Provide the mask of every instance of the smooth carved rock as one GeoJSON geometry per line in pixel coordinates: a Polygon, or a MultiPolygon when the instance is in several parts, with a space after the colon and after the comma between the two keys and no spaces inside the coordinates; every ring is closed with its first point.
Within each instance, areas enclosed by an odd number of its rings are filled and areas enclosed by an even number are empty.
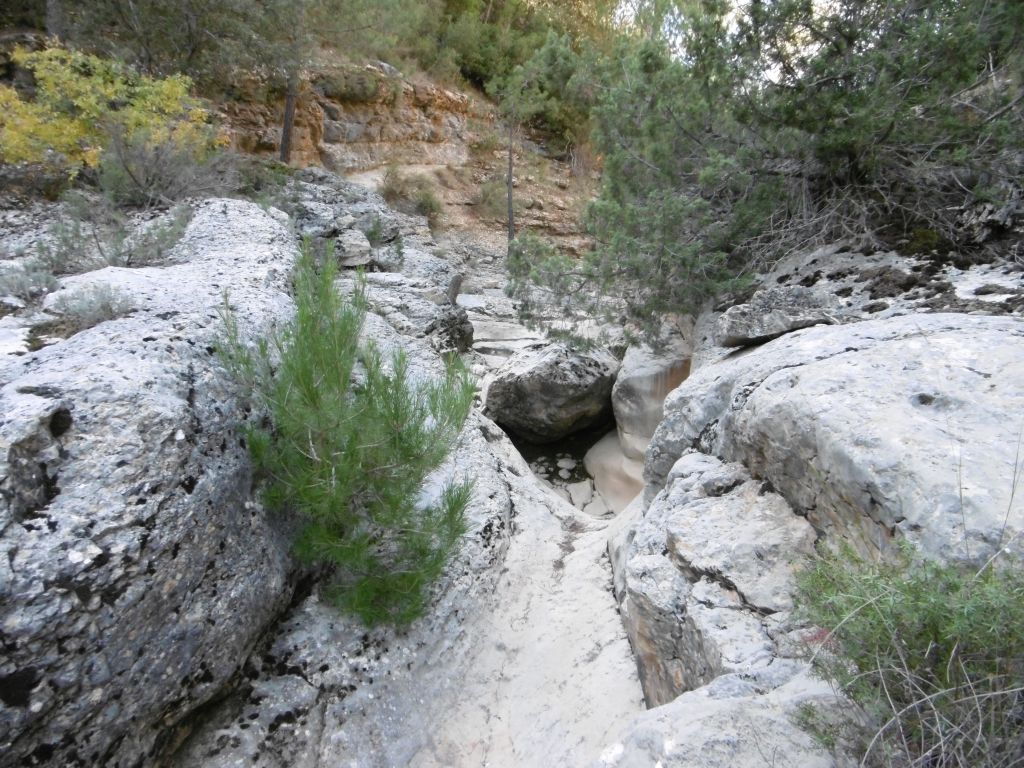
{"type": "Polygon", "coordinates": [[[774,664],[780,655],[770,634],[786,623],[785,612],[790,609],[794,562],[813,553],[814,532],[806,520],[796,516],[780,496],[766,491],[739,466],[694,452],[681,458],[672,469],[666,486],[629,532],[612,543],[610,552],[616,592],[635,653],[648,706],[659,706],[728,672],[750,674],[774,664]]]}
{"type": "Polygon", "coordinates": [[[645,471],[648,500],[662,487],[676,458],[694,447],[746,465],[755,475],[768,479],[781,495],[819,529],[845,537],[866,552],[886,550],[895,537],[904,538],[934,557],[977,560],[989,557],[999,545],[1019,549],[1024,496],[1012,489],[1024,402],[1024,321],[1014,318],[930,313],[799,331],[744,354],[701,368],[666,399],[665,416],[648,450],[645,471]]]}
{"type": "Polygon", "coordinates": [[[621,446],[626,456],[632,459],[642,459],[645,449],[662,418],[662,407],[665,396],[689,375],[692,350],[690,344],[679,335],[667,342],[664,349],[656,351],[645,345],[633,345],[627,349],[612,392],[612,403],[621,446]]]}
{"type": "Polygon", "coordinates": [[[608,417],[611,410],[610,394],[619,365],[611,354],[602,350],[586,353],[576,353],[560,343],[518,352],[497,371],[487,393],[485,410],[495,421],[526,439],[539,443],[552,442],[608,417]]]}
{"type": "Polygon", "coordinates": [[[297,253],[291,233],[256,205],[229,199],[203,202],[173,254],[174,267],[104,270],[64,279],[68,291],[87,285],[112,285],[132,295],[136,307],[130,316],[108,321],[5,367],[0,397],[0,551],[0,620],[4,649],[0,662],[0,764],[131,766],[150,763],[159,735],[189,712],[212,699],[237,670],[260,633],[291,597],[288,540],[250,495],[251,478],[234,387],[212,349],[224,331],[218,312],[227,290],[243,336],[260,335],[290,316],[289,279],[297,253]]]}
{"type": "Polygon", "coordinates": [[[835,322],[834,316],[838,306],[835,300],[822,293],[798,286],[770,286],[757,291],[748,303],[731,307],[718,318],[715,330],[715,340],[718,345],[726,347],[746,346],[765,342],[795,330],[835,322]]]}

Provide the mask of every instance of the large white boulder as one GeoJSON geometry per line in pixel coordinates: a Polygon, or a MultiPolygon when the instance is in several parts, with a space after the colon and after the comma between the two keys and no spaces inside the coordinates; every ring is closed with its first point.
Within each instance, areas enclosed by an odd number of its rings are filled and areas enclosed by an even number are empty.
{"type": "Polygon", "coordinates": [[[700,369],[666,399],[664,419],[648,448],[645,471],[648,501],[663,487],[672,465],[692,447],[743,464],[756,476],[767,479],[788,502],[821,530],[843,536],[865,551],[886,550],[896,538],[906,539],[931,556],[979,561],[1003,546],[1021,549],[1024,496],[1013,484],[1021,471],[1020,440],[1024,410],[1024,319],[950,314],[918,314],[840,326],[804,329],[700,369]]]}

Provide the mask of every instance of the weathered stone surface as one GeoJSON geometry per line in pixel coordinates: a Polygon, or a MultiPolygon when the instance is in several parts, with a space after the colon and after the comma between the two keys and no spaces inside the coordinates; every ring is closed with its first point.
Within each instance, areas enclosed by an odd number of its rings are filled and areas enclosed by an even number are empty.
{"type": "MultiPolygon", "coordinates": [[[[367,631],[324,604],[314,589],[249,661],[250,676],[235,695],[202,722],[175,759],[175,766],[293,768],[354,764],[376,768],[400,765],[433,766],[583,764],[643,705],[624,631],[615,614],[600,553],[604,536],[600,526],[581,517],[538,484],[507,438],[493,423],[474,414],[465,427],[455,452],[436,475],[472,477],[476,483],[463,547],[438,584],[429,614],[401,633],[384,629],[367,631]]],[[[410,353],[417,374],[439,369],[440,361],[422,342],[402,340],[385,321],[370,315],[365,333],[387,349],[398,343],[410,353]]]]}
{"type": "Polygon", "coordinates": [[[1022,496],[1012,489],[1024,399],[1024,321],[1017,319],[932,313],[803,330],[700,369],[666,399],[664,420],[647,451],[648,500],[659,491],[677,457],[694,447],[746,465],[755,475],[766,478],[791,505],[824,531],[843,536],[866,551],[885,550],[895,537],[904,538],[934,557],[977,560],[991,555],[998,546],[1021,547],[1022,496]]]}
{"type": "Polygon", "coordinates": [[[731,307],[718,317],[715,330],[716,343],[725,347],[738,347],[762,343],[792,331],[821,324],[834,323],[838,304],[833,298],[821,292],[798,286],[768,286],[755,292],[749,302],[731,307]]]}
{"type": "Polygon", "coordinates": [[[387,271],[399,272],[407,277],[416,279],[425,280],[436,286],[445,300],[452,304],[456,303],[459,287],[462,281],[462,274],[450,263],[443,259],[416,248],[405,247],[401,249],[400,257],[389,265],[387,271]]]}
{"type": "MultiPolygon", "coordinates": [[[[472,343],[472,327],[462,309],[448,303],[440,287],[428,279],[408,277],[400,273],[367,273],[365,289],[371,311],[383,318],[399,333],[416,338],[432,337],[437,340],[437,349],[463,349],[472,343]]],[[[338,282],[344,293],[354,289],[354,280],[343,278],[338,282]]]]}
{"type": "Polygon", "coordinates": [[[531,441],[541,443],[553,441],[607,418],[611,411],[610,395],[619,364],[611,354],[602,350],[586,353],[576,353],[563,344],[552,344],[518,353],[496,372],[486,394],[485,410],[496,422],[531,441]]]}
{"type": "MultiPolygon", "coordinates": [[[[399,73],[389,74],[378,66],[352,68],[324,68],[315,73],[312,83],[302,83],[297,104],[291,160],[294,165],[307,166],[323,164],[341,172],[374,167],[390,162],[413,163],[464,164],[468,157],[466,134],[467,120],[472,104],[467,96],[447,89],[403,79],[399,73]]],[[[232,100],[222,105],[222,112],[230,129],[233,146],[245,152],[276,155],[280,141],[280,120],[283,98],[275,103],[254,95],[248,99],[232,100]]]]}
{"type": "Polygon", "coordinates": [[[94,765],[127,766],[147,763],[160,735],[188,712],[213,698],[238,667],[269,621],[290,598],[288,543],[250,496],[249,465],[233,389],[212,348],[224,331],[218,312],[226,290],[244,336],[263,334],[292,313],[287,284],[297,252],[291,233],[253,203],[215,199],[200,205],[168,268],[104,269],[62,281],[69,292],[86,285],[115,284],[131,294],[135,308],[131,315],[101,324],[5,366],[0,394],[0,551],[0,624],[4,650],[0,662],[0,764],[94,765]]]}
{"type": "Polygon", "coordinates": [[[668,704],[649,711],[632,721],[617,741],[609,743],[591,766],[595,768],[755,768],[790,766],[794,768],[834,768],[841,764],[815,739],[794,725],[794,717],[801,706],[836,707],[836,699],[827,684],[803,674],[764,695],[757,695],[756,686],[743,684],[737,691],[716,690],[716,686],[709,686],[683,695],[668,704]]]}
{"type": "Polygon", "coordinates": [[[620,512],[643,492],[642,463],[625,455],[620,444],[617,433],[612,430],[590,448],[584,456],[584,465],[589,475],[594,478],[598,499],[606,510],[620,512]]]}
{"type": "Polygon", "coordinates": [[[579,482],[569,484],[566,488],[569,494],[571,502],[577,509],[582,509],[590,503],[594,496],[594,485],[592,480],[587,479],[579,482]]]}
{"type": "Polygon", "coordinates": [[[390,243],[400,235],[415,238],[429,235],[429,231],[424,225],[422,219],[406,216],[390,209],[382,197],[360,185],[345,181],[322,169],[306,168],[295,175],[288,188],[293,200],[295,229],[300,236],[324,239],[334,237],[353,226],[364,234],[373,233],[378,242],[390,243]]]}
{"type": "Polygon", "coordinates": [[[771,286],[808,288],[834,298],[833,317],[842,322],[876,319],[921,312],[951,312],[991,314],[1024,314],[1024,294],[1013,289],[1021,287],[1024,267],[1012,260],[997,260],[990,264],[977,263],[970,257],[941,250],[912,256],[889,251],[880,251],[852,242],[839,242],[795,254],[782,260],[763,279],[764,284],[771,286]],[[1006,286],[1009,290],[991,294],[975,294],[973,289],[990,282],[1006,286]]]}
{"type": "Polygon", "coordinates": [[[661,705],[730,671],[747,673],[773,664],[778,653],[771,635],[790,608],[794,560],[811,555],[815,534],[807,521],[795,515],[781,497],[765,491],[740,467],[697,452],[684,455],[670,471],[667,485],[628,534],[613,542],[611,554],[617,595],[637,660],[648,705],[661,705]]]}
{"type": "Polygon", "coordinates": [[[650,440],[662,418],[662,407],[665,396],[689,375],[692,346],[681,336],[674,336],[665,342],[664,348],[656,351],[645,345],[631,345],[626,351],[612,391],[612,403],[620,441],[624,453],[628,458],[641,459],[650,440]]]}
{"type": "Polygon", "coordinates": [[[368,239],[364,233],[356,229],[347,229],[340,233],[335,242],[337,247],[336,256],[339,266],[348,268],[364,266],[372,262],[371,247],[368,239]]]}
{"type": "MultiPolygon", "coordinates": [[[[289,768],[356,764],[369,767],[546,764],[579,764],[588,760],[643,703],[626,636],[608,591],[601,524],[573,511],[541,486],[500,429],[475,413],[466,424],[454,454],[427,482],[427,492],[436,492],[447,477],[472,477],[474,497],[468,511],[468,535],[436,587],[428,614],[405,630],[367,630],[329,607],[316,584],[250,656],[237,689],[195,721],[196,730],[173,759],[177,766],[289,768]]],[[[450,315],[459,327],[466,325],[464,309],[447,303],[446,293],[457,281],[457,272],[436,261],[423,237],[403,235],[402,259],[386,265],[396,271],[367,274],[369,309],[362,335],[388,353],[399,348],[407,354],[412,378],[436,376],[442,370],[437,323],[450,315]]],[[[353,281],[341,278],[342,289],[350,291],[353,281]]]]}

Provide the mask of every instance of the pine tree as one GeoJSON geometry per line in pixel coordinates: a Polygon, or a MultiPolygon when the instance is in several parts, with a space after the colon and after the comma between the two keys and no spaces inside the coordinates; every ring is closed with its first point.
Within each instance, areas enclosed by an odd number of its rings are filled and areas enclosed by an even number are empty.
{"type": "Polygon", "coordinates": [[[430,585],[440,574],[464,531],[464,512],[471,495],[470,481],[450,482],[425,493],[424,482],[452,448],[472,404],[475,385],[456,359],[449,360],[444,376],[431,382],[412,381],[406,356],[399,351],[386,360],[374,346],[360,344],[359,334],[367,306],[360,286],[349,301],[342,301],[334,284],[335,270],[330,253],[319,271],[307,248],[295,272],[296,317],[284,332],[250,350],[242,345],[230,312],[224,359],[272,421],[272,429],[251,431],[248,443],[270,508],[295,512],[304,523],[295,548],[304,560],[334,567],[329,596],[369,624],[385,621],[405,623],[419,615],[425,607],[430,585]]]}

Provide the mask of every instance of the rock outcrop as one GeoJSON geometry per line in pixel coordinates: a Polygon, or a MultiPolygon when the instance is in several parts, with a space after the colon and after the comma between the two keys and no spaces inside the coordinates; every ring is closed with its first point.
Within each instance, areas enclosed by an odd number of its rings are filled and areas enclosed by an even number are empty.
{"type": "MultiPolygon", "coordinates": [[[[293,135],[292,163],[301,166],[323,165],[341,172],[376,167],[388,162],[403,163],[462,164],[467,160],[467,118],[473,111],[473,105],[467,95],[426,83],[409,81],[393,68],[381,63],[363,66],[341,66],[316,72],[311,83],[304,84],[298,100],[293,135]]],[[[282,94],[269,102],[255,90],[247,99],[222,105],[223,117],[231,127],[233,144],[245,152],[270,155],[279,149],[284,98],[282,94]]]]}
{"type": "Polygon", "coordinates": [[[839,326],[804,329],[697,371],[665,400],[665,417],[647,452],[648,500],[663,488],[671,468],[684,452],[695,449],[744,464],[754,475],[765,479],[819,530],[843,537],[865,551],[885,551],[898,536],[935,557],[982,560],[1001,546],[1020,548],[1021,495],[1013,490],[1024,400],[1024,319],[952,314],[920,314],[839,326]]]}
{"type": "Polygon", "coordinates": [[[66,292],[97,285],[116,286],[131,297],[132,313],[83,331],[71,338],[5,364],[0,399],[0,550],[0,628],[4,648],[0,663],[0,764],[133,766],[149,762],[170,727],[219,693],[292,592],[287,539],[250,494],[250,472],[234,387],[217,361],[215,346],[224,333],[220,312],[226,290],[243,334],[264,334],[291,315],[288,280],[297,253],[292,233],[254,204],[220,200],[201,204],[167,267],[104,270],[63,280],[66,292]]]}
{"type": "Polygon", "coordinates": [[[829,295],[799,286],[769,286],[755,292],[748,302],[730,307],[718,318],[715,331],[716,343],[724,347],[740,347],[763,343],[792,331],[817,325],[835,322],[835,316],[839,303],[829,295]]]}
{"type": "Polygon", "coordinates": [[[611,392],[619,366],[618,362],[608,351],[575,352],[564,344],[551,344],[517,353],[498,369],[485,395],[485,411],[496,422],[528,440],[538,443],[552,442],[609,417],[611,412],[611,392]]]}
{"type": "Polygon", "coordinates": [[[834,768],[841,763],[815,738],[794,725],[794,719],[805,705],[816,709],[837,708],[836,699],[827,684],[801,673],[785,684],[764,693],[753,691],[750,685],[745,692],[738,692],[727,678],[720,678],[721,683],[684,694],[667,704],[649,711],[633,720],[617,740],[606,747],[592,768],[734,768],[764,768],[768,766],[788,766],[803,768],[834,768]]]}
{"type": "Polygon", "coordinates": [[[811,554],[815,535],[807,521],[795,515],[783,499],[754,480],[737,464],[727,464],[699,452],[682,456],[669,473],[666,486],[634,526],[610,544],[616,594],[637,660],[648,706],[659,706],[724,674],[739,673],[751,679],[768,674],[777,678],[784,667],[797,672],[798,663],[783,663],[774,638],[788,632],[794,562],[811,554]]]}
{"type": "MultiPolygon", "coordinates": [[[[452,475],[475,480],[463,546],[435,587],[429,613],[406,630],[367,630],[323,603],[315,583],[249,657],[236,685],[218,707],[204,711],[172,762],[178,766],[290,768],[356,764],[373,768],[397,765],[584,764],[643,704],[626,636],[607,588],[607,572],[601,559],[605,525],[577,513],[538,482],[503,432],[480,414],[472,414],[453,453],[426,485],[435,488],[452,475]]],[[[436,375],[443,369],[431,323],[457,284],[449,265],[429,253],[430,241],[402,219],[403,253],[376,252],[375,263],[396,270],[367,274],[368,313],[363,334],[386,353],[399,348],[408,355],[412,377],[436,375]]],[[[338,284],[350,290],[352,277],[343,275],[338,284]]]]}
{"type": "Polygon", "coordinates": [[[955,263],[934,254],[911,257],[885,252],[864,253],[838,245],[790,257],[778,265],[749,303],[718,313],[710,309],[695,320],[692,374],[664,400],[664,415],[646,451],[644,498],[629,505],[609,541],[615,593],[635,652],[647,702],[655,708],[632,722],[594,764],[603,766],[838,765],[846,759],[823,748],[795,725],[794,712],[806,703],[833,713],[844,704],[807,669],[805,639],[810,631],[791,620],[793,573],[819,538],[849,542],[868,555],[886,554],[897,540],[908,541],[929,558],[983,562],[1001,548],[1021,554],[1022,501],[1013,486],[1019,474],[1020,415],[1024,410],[1024,327],[1020,270],[1012,264],[955,263]]]}

